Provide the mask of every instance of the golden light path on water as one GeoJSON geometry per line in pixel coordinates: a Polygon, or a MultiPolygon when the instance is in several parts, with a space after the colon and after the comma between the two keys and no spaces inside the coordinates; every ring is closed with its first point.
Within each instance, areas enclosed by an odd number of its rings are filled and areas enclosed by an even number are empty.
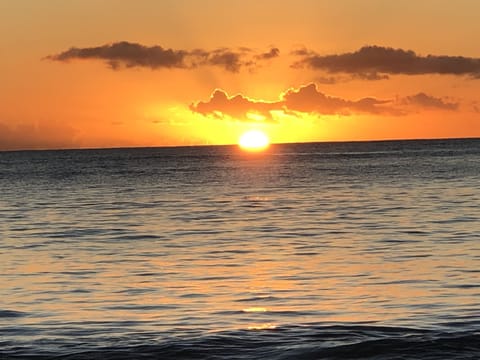
{"type": "Polygon", "coordinates": [[[421,328],[444,321],[473,317],[478,308],[479,256],[477,227],[480,196],[478,189],[478,156],[459,157],[458,150],[428,156],[432,144],[415,153],[390,154],[387,144],[374,144],[368,153],[360,145],[275,145],[253,156],[235,147],[58,152],[23,154],[19,164],[5,161],[5,169],[27,169],[36,177],[24,178],[5,172],[2,214],[2,241],[0,255],[2,308],[24,314],[15,318],[16,327],[54,327],[87,328],[114,334],[139,333],[190,333],[194,331],[255,330],[277,330],[289,324],[374,322],[421,328]],[[346,154],[333,147],[353,146],[355,151],[346,154]]]}

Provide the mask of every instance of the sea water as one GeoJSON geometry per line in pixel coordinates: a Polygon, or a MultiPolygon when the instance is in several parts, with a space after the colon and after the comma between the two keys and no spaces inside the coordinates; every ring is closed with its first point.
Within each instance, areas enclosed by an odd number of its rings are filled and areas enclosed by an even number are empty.
{"type": "Polygon", "coordinates": [[[247,153],[234,146],[14,152],[0,152],[0,359],[20,358],[115,359],[480,359],[480,140],[454,140],[295,144],[273,145],[265,152],[247,153]]]}

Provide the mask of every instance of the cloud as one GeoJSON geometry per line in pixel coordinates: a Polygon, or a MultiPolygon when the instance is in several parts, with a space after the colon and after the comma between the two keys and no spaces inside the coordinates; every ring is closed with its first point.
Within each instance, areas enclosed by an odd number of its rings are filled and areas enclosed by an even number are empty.
{"type": "Polygon", "coordinates": [[[212,94],[209,100],[205,102],[201,101],[190,105],[190,109],[195,112],[205,115],[212,115],[219,118],[223,117],[225,115],[241,120],[247,120],[247,113],[255,113],[264,116],[265,118],[272,119],[271,115],[271,111],[281,109],[282,105],[281,102],[269,102],[258,100],[252,100],[240,94],[229,97],[225,91],[217,89],[212,94]]]}
{"type": "Polygon", "coordinates": [[[389,100],[380,100],[369,97],[354,101],[326,95],[318,90],[315,84],[311,83],[298,89],[290,89],[282,95],[285,107],[291,111],[313,113],[329,115],[338,114],[347,115],[351,113],[368,113],[372,114],[389,113],[397,113],[392,108],[383,106],[382,105],[392,102],[389,100]]]}
{"type": "Polygon", "coordinates": [[[429,108],[445,110],[457,110],[459,105],[458,103],[449,102],[441,98],[433,97],[422,92],[412,96],[408,96],[402,99],[401,103],[404,104],[417,106],[425,108],[429,108]]]}
{"type": "Polygon", "coordinates": [[[255,64],[251,61],[244,61],[245,53],[250,52],[247,50],[237,51],[233,51],[229,49],[218,49],[209,53],[205,52],[205,57],[201,63],[204,64],[214,66],[218,66],[222,67],[227,70],[233,72],[238,72],[242,66],[252,66],[255,64]]]}
{"type": "Polygon", "coordinates": [[[46,59],[54,61],[67,62],[73,60],[102,60],[107,63],[109,67],[116,70],[122,68],[142,67],[154,70],[159,69],[192,69],[201,66],[217,66],[231,72],[238,72],[241,68],[245,67],[252,69],[257,66],[257,62],[271,59],[278,56],[279,52],[278,48],[273,48],[269,51],[265,53],[256,54],[254,50],[247,48],[234,49],[226,48],[221,48],[209,51],[201,49],[187,50],[181,50],[167,49],[158,45],[152,46],[146,46],[136,43],[123,41],[95,47],[79,48],[73,47],[61,53],[47,56],[46,59]]]}
{"type": "Polygon", "coordinates": [[[190,110],[205,116],[212,116],[223,119],[225,115],[238,120],[248,121],[250,113],[262,115],[266,120],[274,121],[273,112],[282,112],[286,114],[342,115],[362,114],[400,116],[405,115],[419,109],[429,109],[443,111],[453,111],[458,109],[459,104],[422,93],[395,99],[379,99],[372,97],[366,97],[356,100],[345,99],[340,97],[331,96],[319,91],[314,82],[298,88],[291,88],[279,95],[279,100],[270,102],[252,99],[240,94],[230,97],[224,90],[216,89],[212,94],[209,100],[196,102],[190,105],[190,110]]]}
{"type": "Polygon", "coordinates": [[[219,89],[215,90],[208,101],[200,101],[190,105],[190,109],[195,112],[204,115],[210,115],[221,118],[225,115],[241,120],[248,120],[248,113],[254,113],[259,114],[270,120],[273,120],[272,111],[280,111],[286,113],[308,113],[320,115],[332,115],[337,114],[348,115],[352,113],[385,114],[396,115],[401,115],[400,111],[388,105],[393,101],[389,100],[381,100],[370,97],[364,98],[357,100],[349,100],[337,97],[329,96],[319,91],[314,83],[304,86],[302,86],[297,89],[289,89],[279,96],[279,100],[271,102],[250,99],[240,94],[229,97],[225,91],[219,89]]]}
{"type": "Polygon", "coordinates": [[[257,55],[256,54],[256,59],[262,60],[266,60],[274,58],[279,56],[280,52],[278,48],[273,47],[270,51],[257,55]]]}
{"type": "Polygon", "coordinates": [[[480,58],[475,58],[459,56],[432,55],[422,56],[410,50],[396,49],[390,47],[372,46],[365,46],[354,52],[330,55],[320,55],[307,49],[300,49],[293,52],[293,54],[301,58],[291,66],[297,68],[307,67],[316,70],[321,70],[331,73],[345,73],[366,79],[375,80],[387,78],[389,74],[419,75],[428,74],[445,74],[463,76],[469,76],[473,78],[480,78],[480,58]]]}
{"type": "Polygon", "coordinates": [[[182,50],[165,49],[160,46],[147,47],[139,44],[124,41],[117,43],[87,48],[77,48],[73,47],[66,51],[55,55],[48,56],[47,59],[66,62],[75,59],[98,59],[106,61],[111,68],[116,69],[123,65],[126,67],[148,67],[153,69],[162,68],[186,68],[185,59],[188,53],[182,50]]]}
{"type": "Polygon", "coordinates": [[[342,82],[343,79],[339,77],[335,76],[319,76],[315,78],[316,83],[328,85],[336,84],[340,82],[342,82]]]}

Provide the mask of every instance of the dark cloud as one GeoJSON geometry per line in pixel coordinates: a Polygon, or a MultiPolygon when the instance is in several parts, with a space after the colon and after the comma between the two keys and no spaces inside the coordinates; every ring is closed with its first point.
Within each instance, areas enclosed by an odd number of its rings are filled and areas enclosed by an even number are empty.
{"type": "Polygon", "coordinates": [[[181,50],[164,49],[160,46],[147,47],[139,44],[122,41],[122,42],[87,48],[77,48],[73,47],[66,51],[55,55],[48,56],[47,59],[59,61],[69,61],[75,59],[98,59],[106,61],[113,69],[117,69],[122,65],[126,67],[148,67],[153,69],[162,68],[183,68],[187,66],[185,62],[188,52],[181,50]]]}
{"type": "Polygon", "coordinates": [[[244,56],[247,51],[236,52],[229,49],[219,49],[212,52],[206,56],[203,62],[205,64],[222,67],[229,71],[234,72],[238,72],[242,66],[250,66],[255,65],[250,61],[243,61],[244,56]]]}
{"type": "Polygon", "coordinates": [[[333,76],[319,76],[315,78],[316,83],[322,84],[329,85],[335,84],[340,82],[343,80],[339,77],[333,76]]]}
{"type": "Polygon", "coordinates": [[[400,102],[403,104],[419,106],[425,108],[431,108],[445,110],[457,110],[459,105],[458,103],[449,102],[441,98],[433,97],[422,92],[415,95],[406,97],[400,102]]]}
{"type": "Polygon", "coordinates": [[[266,60],[274,58],[279,56],[280,52],[281,51],[277,48],[271,48],[271,50],[265,53],[260,54],[256,56],[256,59],[262,60],[266,60]]]}
{"type": "Polygon", "coordinates": [[[283,96],[283,101],[285,106],[288,110],[293,111],[331,115],[336,114],[342,114],[346,115],[352,113],[365,113],[376,114],[385,113],[396,114],[395,110],[387,106],[382,105],[392,102],[389,100],[380,100],[373,98],[365,98],[354,101],[326,95],[318,90],[315,84],[311,83],[298,89],[289,89],[283,96]]]}
{"type": "Polygon", "coordinates": [[[225,91],[219,89],[215,90],[208,101],[200,101],[189,106],[192,111],[206,116],[208,115],[221,118],[225,115],[240,120],[248,120],[248,113],[254,113],[262,115],[268,120],[273,121],[272,111],[280,111],[286,114],[305,113],[321,115],[340,115],[363,114],[400,116],[405,115],[417,109],[427,108],[435,110],[445,110],[452,111],[458,109],[459,104],[422,93],[392,100],[388,99],[379,99],[372,97],[367,97],[356,100],[351,100],[328,95],[318,90],[314,82],[296,89],[292,87],[279,96],[279,100],[270,102],[248,98],[241,94],[229,97],[225,91]]]}
{"type": "Polygon", "coordinates": [[[353,79],[370,80],[382,80],[389,79],[389,77],[387,74],[373,73],[360,73],[356,74],[353,74],[351,78],[353,79]]]}
{"type": "Polygon", "coordinates": [[[250,69],[255,68],[258,61],[268,60],[278,56],[279,50],[273,47],[269,52],[257,54],[251,49],[245,48],[234,49],[222,48],[209,51],[201,49],[189,50],[182,50],[166,49],[158,45],[149,47],[136,43],[132,43],[123,41],[115,43],[102,45],[97,47],[79,48],[73,47],[65,51],[58,54],[47,56],[46,59],[57,61],[66,62],[79,59],[88,60],[103,60],[113,69],[137,67],[144,67],[152,69],[170,68],[189,69],[195,68],[199,66],[217,66],[231,72],[238,72],[241,68],[246,67],[250,69]]]}
{"type": "Polygon", "coordinates": [[[190,105],[190,109],[195,112],[205,115],[212,115],[218,117],[222,117],[223,114],[233,117],[240,120],[245,120],[248,113],[257,113],[269,119],[272,119],[270,111],[281,109],[281,102],[269,102],[252,100],[240,94],[230,97],[222,90],[216,89],[207,102],[200,102],[190,105]]]}
{"type": "Polygon", "coordinates": [[[269,102],[250,99],[242,95],[238,95],[230,97],[222,90],[215,90],[210,99],[205,102],[200,101],[194,104],[190,105],[190,109],[195,112],[205,115],[212,115],[220,118],[225,115],[241,120],[247,120],[247,113],[255,113],[263,115],[266,118],[272,120],[272,111],[282,111],[285,113],[311,113],[328,115],[339,114],[347,115],[353,113],[385,114],[400,115],[399,111],[389,106],[390,100],[381,100],[369,97],[354,101],[326,95],[318,90],[315,84],[311,84],[295,89],[290,89],[281,95],[279,101],[269,102]]]}
{"type": "Polygon", "coordinates": [[[362,78],[376,80],[385,78],[390,74],[420,75],[425,74],[439,74],[464,75],[476,78],[480,78],[480,58],[476,58],[457,56],[441,56],[433,55],[421,56],[410,50],[396,49],[388,47],[372,46],[365,46],[355,52],[331,55],[320,55],[306,49],[295,50],[293,54],[302,58],[291,66],[296,67],[307,67],[318,70],[322,70],[331,73],[346,73],[355,75],[362,78]]]}

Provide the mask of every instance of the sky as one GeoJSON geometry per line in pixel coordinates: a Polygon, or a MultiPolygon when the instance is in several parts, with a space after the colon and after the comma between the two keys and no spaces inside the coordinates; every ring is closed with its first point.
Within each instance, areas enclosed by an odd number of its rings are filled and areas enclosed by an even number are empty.
{"type": "Polygon", "coordinates": [[[0,0],[0,150],[204,145],[209,144],[236,144],[243,132],[254,129],[264,131],[273,143],[295,142],[480,137],[480,49],[478,45],[480,2],[476,0],[401,0],[395,1],[373,0],[261,0],[135,0],[0,0]]]}

